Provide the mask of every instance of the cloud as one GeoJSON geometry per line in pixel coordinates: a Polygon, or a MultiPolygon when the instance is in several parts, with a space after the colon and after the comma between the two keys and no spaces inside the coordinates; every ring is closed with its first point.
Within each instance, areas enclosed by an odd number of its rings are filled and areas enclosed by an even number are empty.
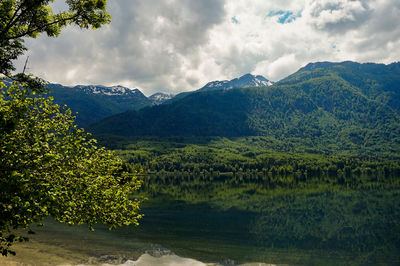
{"type": "Polygon", "coordinates": [[[262,61],[257,64],[254,71],[253,70],[254,74],[261,73],[266,73],[267,76],[273,76],[271,77],[281,76],[285,76],[288,74],[286,73],[291,73],[295,72],[298,68],[297,64],[297,60],[295,54],[287,54],[286,56],[280,57],[275,60],[271,62],[267,60],[266,61],[262,61]]]}
{"type": "Polygon", "coordinates": [[[128,86],[137,86],[153,91],[164,89],[184,89],[193,85],[193,77],[188,76],[182,64],[187,61],[186,67],[194,68],[198,66],[197,50],[208,41],[208,31],[224,17],[223,2],[218,0],[192,1],[188,0],[178,1],[157,1],[121,0],[109,2],[109,9],[113,17],[112,23],[96,31],[84,31],[73,27],[67,28],[57,39],[44,38],[27,41],[29,47],[31,71],[54,82],[66,84],[87,83],[92,83],[112,84],[121,82],[128,86]]]}
{"type": "MultiPolygon", "coordinates": [[[[286,0],[279,1],[215,0],[194,1],[190,0],[120,0],[109,2],[109,10],[113,17],[112,23],[96,31],[85,31],[72,27],[66,28],[58,38],[52,39],[45,37],[27,41],[30,56],[29,67],[32,72],[48,80],[68,85],[85,84],[124,85],[130,87],[138,87],[147,95],[158,91],[175,92],[195,90],[212,80],[231,79],[247,73],[261,74],[272,80],[276,81],[292,73],[305,64],[317,61],[338,61],[351,60],[363,62],[372,62],[389,63],[400,59],[400,29],[395,22],[400,16],[400,2],[396,0],[286,0]]],[[[64,8],[63,1],[59,0],[54,6],[60,9],[64,8]]],[[[25,58],[21,58],[17,66],[21,69],[25,58]]]]}
{"type": "Polygon", "coordinates": [[[367,0],[359,1],[361,0],[313,0],[308,3],[305,11],[309,23],[316,28],[320,30],[327,30],[336,33],[341,33],[358,27],[364,23],[370,17],[371,11],[368,2],[372,2],[367,0]]]}

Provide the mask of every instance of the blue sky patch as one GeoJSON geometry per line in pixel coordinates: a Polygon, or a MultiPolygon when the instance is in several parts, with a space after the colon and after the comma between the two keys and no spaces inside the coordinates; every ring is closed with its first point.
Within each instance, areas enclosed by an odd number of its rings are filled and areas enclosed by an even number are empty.
{"type": "Polygon", "coordinates": [[[238,20],[235,16],[231,18],[232,23],[237,24],[239,24],[239,21],[238,20]]]}
{"type": "Polygon", "coordinates": [[[290,11],[279,10],[277,11],[270,11],[268,15],[266,16],[271,17],[276,17],[278,18],[278,22],[282,24],[290,23],[297,19],[299,17],[301,17],[301,12],[299,12],[296,14],[290,11]]]}

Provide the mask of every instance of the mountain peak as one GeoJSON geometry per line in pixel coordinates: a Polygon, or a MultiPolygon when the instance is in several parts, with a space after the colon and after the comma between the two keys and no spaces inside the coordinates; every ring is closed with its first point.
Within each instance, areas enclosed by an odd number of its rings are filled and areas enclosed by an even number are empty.
{"type": "Polygon", "coordinates": [[[240,79],[244,80],[245,79],[254,79],[255,77],[255,76],[249,73],[248,73],[244,75],[239,78],[240,79]]]}
{"type": "Polygon", "coordinates": [[[228,80],[218,81],[213,81],[206,84],[205,86],[198,90],[199,91],[225,90],[228,90],[236,88],[253,87],[265,87],[273,85],[273,82],[270,81],[264,77],[260,75],[255,76],[249,73],[237,78],[233,79],[229,81],[228,80]]]}
{"type": "Polygon", "coordinates": [[[158,105],[163,103],[171,99],[175,96],[174,94],[170,94],[159,92],[148,97],[149,101],[150,99],[153,105],[158,105]]]}

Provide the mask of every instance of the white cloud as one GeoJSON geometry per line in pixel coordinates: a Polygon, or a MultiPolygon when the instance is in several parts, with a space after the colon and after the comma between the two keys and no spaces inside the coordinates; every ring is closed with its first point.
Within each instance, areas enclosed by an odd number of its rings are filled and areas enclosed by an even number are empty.
{"type": "Polygon", "coordinates": [[[287,55],[280,57],[274,61],[273,62],[267,61],[263,61],[258,63],[254,71],[255,74],[260,73],[266,73],[268,77],[269,76],[274,77],[282,77],[287,75],[287,73],[292,73],[296,71],[299,67],[297,64],[297,62],[295,54],[287,54],[287,55]]]}
{"type": "Polygon", "coordinates": [[[99,84],[112,85],[119,84],[132,87],[139,87],[144,93],[149,94],[159,91],[177,92],[197,89],[209,81],[217,79],[229,79],[248,73],[261,74],[272,80],[276,81],[290,74],[309,62],[353,60],[363,62],[367,61],[389,63],[400,59],[400,29],[396,22],[400,16],[400,2],[396,0],[288,0],[281,1],[247,0],[206,0],[202,1],[182,0],[146,0],[120,0],[109,2],[110,11],[113,17],[112,23],[96,31],[83,31],[72,27],[67,29],[56,39],[41,38],[27,41],[30,57],[30,71],[53,82],[65,84],[99,84]]]}
{"type": "Polygon", "coordinates": [[[350,0],[312,0],[308,2],[305,11],[305,16],[310,24],[314,26],[318,29],[325,29],[336,32],[337,31],[341,32],[346,31],[354,27],[357,27],[368,18],[369,12],[368,1],[350,0]]]}

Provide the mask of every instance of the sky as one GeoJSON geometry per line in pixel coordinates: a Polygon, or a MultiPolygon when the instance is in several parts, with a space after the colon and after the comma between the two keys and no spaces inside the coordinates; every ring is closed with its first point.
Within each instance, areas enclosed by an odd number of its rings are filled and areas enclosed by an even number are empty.
{"type": "MultiPolygon", "coordinates": [[[[108,10],[112,17],[112,22],[97,30],[83,30],[71,26],[63,30],[60,36],[56,38],[41,37],[36,39],[26,39],[28,51],[16,64],[18,70],[22,70],[25,59],[29,55],[29,71],[51,82],[66,85],[88,84],[117,85],[140,89],[146,96],[158,92],[175,93],[199,89],[209,81],[232,79],[248,73],[262,75],[271,81],[277,81],[293,73],[310,62],[329,61],[337,62],[349,60],[359,62],[392,63],[400,60],[400,28],[397,23],[400,16],[400,0],[394,0],[223,0],[109,0],[108,10]]],[[[63,10],[64,1],[56,0],[54,10],[63,10]]]]}

